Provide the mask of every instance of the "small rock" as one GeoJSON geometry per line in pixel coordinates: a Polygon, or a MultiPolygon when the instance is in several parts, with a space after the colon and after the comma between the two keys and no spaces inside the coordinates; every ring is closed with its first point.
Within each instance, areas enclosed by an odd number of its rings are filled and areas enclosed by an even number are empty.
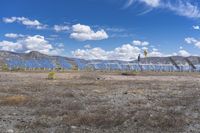
{"type": "Polygon", "coordinates": [[[78,127],[74,126],[71,126],[72,129],[76,129],[78,127]]]}
{"type": "Polygon", "coordinates": [[[13,129],[9,129],[8,128],[7,133],[14,133],[14,130],[13,129]]]}
{"type": "Polygon", "coordinates": [[[16,114],[18,113],[13,113],[14,116],[18,115],[16,114]]]}
{"type": "Polygon", "coordinates": [[[99,90],[93,90],[93,92],[97,93],[101,93],[101,91],[99,90]]]}

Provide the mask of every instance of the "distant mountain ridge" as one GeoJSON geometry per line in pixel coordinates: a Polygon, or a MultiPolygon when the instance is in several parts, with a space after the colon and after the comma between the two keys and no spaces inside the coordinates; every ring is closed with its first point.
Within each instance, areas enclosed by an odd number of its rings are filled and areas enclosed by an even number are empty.
{"type": "MultiPolygon", "coordinates": [[[[130,61],[110,60],[87,60],[75,58],[71,58],[59,56],[52,56],[40,53],[41,52],[34,51],[27,53],[18,53],[6,51],[0,51],[0,66],[6,65],[9,69],[23,68],[30,69],[52,69],[64,69],[68,70],[75,69],[86,69],[90,68],[97,69],[108,69],[110,66],[110,69],[130,69],[130,65],[133,64],[138,64],[137,60],[130,61]]],[[[170,57],[155,57],[141,58],[140,64],[159,65],[170,65],[174,66],[175,65],[179,66],[182,65],[189,66],[193,66],[194,69],[196,65],[200,65],[200,57],[196,56],[185,57],[179,56],[172,56],[170,57]],[[175,64],[172,63],[174,62],[175,64]]]]}

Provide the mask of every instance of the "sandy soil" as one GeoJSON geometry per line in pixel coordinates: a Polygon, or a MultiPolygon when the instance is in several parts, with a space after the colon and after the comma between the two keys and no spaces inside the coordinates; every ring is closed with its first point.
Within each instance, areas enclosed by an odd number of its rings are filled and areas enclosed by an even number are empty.
{"type": "Polygon", "coordinates": [[[84,72],[79,72],[57,73],[55,80],[47,80],[48,73],[18,72],[0,72],[0,132],[5,133],[48,133],[46,132],[55,133],[128,133],[156,133],[181,132],[185,133],[192,132],[200,132],[200,74],[190,73],[142,73],[135,76],[124,76],[116,73],[84,72]]]}

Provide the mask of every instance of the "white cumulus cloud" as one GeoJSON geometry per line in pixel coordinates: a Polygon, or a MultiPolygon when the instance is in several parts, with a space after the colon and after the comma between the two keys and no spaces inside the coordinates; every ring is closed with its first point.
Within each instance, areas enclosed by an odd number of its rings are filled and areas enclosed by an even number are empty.
{"type": "Polygon", "coordinates": [[[99,47],[93,48],[87,49],[89,48],[83,49],[78,49],[74,51],[72,51],[73,56],[78,58],[89,59],[89,60],[94,59],[111,60],[121,60],[128,61],[137,59],[137,58],[139,54],[143,57],[144,55],[144,50],[148,50],[148,57],[156,57],[169,56],[162,53],[157,49],[154,48],[150,50],[148,47],[141,47],[141,48],[135,45],[131,44],[124,44],[112,50],[108,51],[103,49],[99,47]]]}
{"type": "Polygon", "coordinates": [[[0,50],[8,51],[17,52],[15,51],[20,51],[24,48],[23,47],[20,43],[16,42],[5,41],[1,41],[0,44],[0,50]]]}
{"type": "Polygon", "coordinates": [[[108,34],[102,29],[98,31],[95,32],[95,31],[90,28],[90,26],[79,24],[74,25],[72,27],[72,31],[74,31],[70,34],[70,38],[80,41],[95,40],[101,40],[106,39],[108,38],[108,34]]]}
{"type": "Polygon", "coordinates": [[[17,39],[15,42],[9,41],[1,41],[0,44],[0,50],[3,50],[17,52],[24,52],[26,53],[32,51],[37,51],[45,54],[49,54],[58,55],[62,53],[64,49],[63,48],[55,47],[46,40],[44,36],[39,35],[35,35],[33,36],[29,36],[22,38],[17,39]]]}
{"type": "Polygon", "coordinates": [[[148,46],[149,44],[150,43],[146,41],[134,40],[133,39],[133,43],[132,41],[133,45],[138,46],[148,46]]]}
{"type": "Polygon", "coordinates": [[[46,29],[47,27],[48,26],[41,23],[37,20],[30,20],[29,18],[23,17],[11,17],[9,18],[3,18],[3,22],[8,23],[15,23],[16,22],[24,25],[28,27],[39,29],[46,29]]]}
{"type": "Polygon", "coordinates": [[[168,56],[166,55],[165,55],[158,50],[159,49],[153,48],[154,49],[150,52],[149,52],[148,56],[151,57],[159,57],[168,56]]]}
{"type": "Polygon", "coordinates": [[[195,30],[200,30],[200,26],[196,25],[194,25],[193,28],[195,30]]]}
{"type": "Polygon", "coordinates": [[[187,57],[191,55],[190,53],[183,49],[180,49],[178,53],[178,55],[185,57],[187,57]]]}
{"type": "Polygon", "coordinates": [[[72,54],[76,57],[86,59],[94,59],[111,60],[131,60],[136,59],[136,58],[141,51],[139,48],[134,46],[130,44],[125,44],[121,46],[116,48],[115,49],[111,51],[107,51],[103,49],[98,47],[90,49],[79,49],[72,52],[72,54]]]}
{"type": "MultiPolygon", "coordinates": [[[[190,53],[181,46],[177,53],[167,54],[160,52],[158,48],[152,47],[154,48],[150,47],[153,46],[148,44],[150,43],[143,41],[134,40],[132,43],[124,44],[111,50],[106,50],[102,48],[98,47],[92,48],[85,47],[85,49],[78,49],[74,51],[72,51],[72,55],[77,58],[80,58],[88,60],[96,59],[107,60],[120,60],[129,61],[137,59],[137,58],[140,53],[141,57],[144,57],[144,50],[146,50],[148,54],[147,53],[147,57],[166,57],[174,55],[172,56],[177,56],[177,55],[186,57],[191,55],[190,53]]],[[[196,39],[192,38],[186,38],[185,40],[189,43],[193,44],[194,43],[198,43],[198,41],[196,39]]],[[[200,45],[200,42],[199,43],[200,45]]]]}

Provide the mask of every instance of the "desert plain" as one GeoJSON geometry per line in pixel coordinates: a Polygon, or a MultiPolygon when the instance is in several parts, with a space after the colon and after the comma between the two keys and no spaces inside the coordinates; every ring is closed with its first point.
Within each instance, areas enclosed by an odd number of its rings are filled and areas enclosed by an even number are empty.
{"type": "Polygon", "coordinates": [[[142,72],[131,75],[123,75],[119,73],[111,72],[56,72],[56,78],[52,80],[47,80],[48,72],[0,72],[0,132],[5,133],[162,133],[177,133],[200,132],[200,73],[180,73],[142,72]]]}

